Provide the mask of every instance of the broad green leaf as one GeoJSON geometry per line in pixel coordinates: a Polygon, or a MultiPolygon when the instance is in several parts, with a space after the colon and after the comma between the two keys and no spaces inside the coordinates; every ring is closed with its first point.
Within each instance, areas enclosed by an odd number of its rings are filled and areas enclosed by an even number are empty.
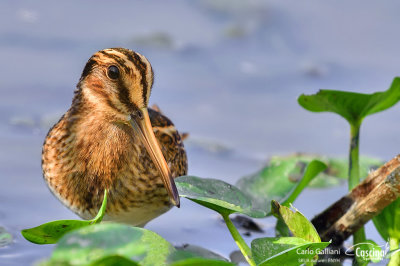
{"type": "Polygon", "coordinates": [[[5,230],[6,229],[0,226],[0,248],[9,245],[13,240],[12,235],[5,230]]]}
{"type": "Polygon", "coordinates": [[[310,162],[303,160],[299,160],[296,158],[289,158],[291,159],[276,161],[271,161],[269,165],[256,174],[241,179],[237,182],[237,186],[246,194],[251,197],[255,208],[262,209],[269,213],[271,200],[276,200],[288,204],[294,201],[299,194],[316,175],[325,169],[326,166],[321,162],[316,160],[310,160],[310,162]]]}
{"type": "Polygon", "coordinates": [[[321,253],[323,249],[329,245],[329,242],[325,242],[313,243],[297,237],[276,237],[274,238],[263,238],[252,240],[251,246],[253,257],[257,265],[280,266],[285,265],[299,265],[308,262],[310,262],[314,259],[321,253]]]}
{"type": "Polygon", "coordinates": [[[278,237],[289,237],[290,235],[289,229],[288,227],[282,219],[277,219],[275,227],[275,235],[278,237]]]}
{"type": "Polygon", "coordinates": [[[212,266],[234,266],[235,264],[225,261],[218,260],[212,259],[202,258],[196,257],[194,258],[190,258],[178,261],[171,264],[169,265],[174,266],[205,266],[203,265],[212,266]]]}
{"type": "Polygon", "coordinates": [[[373,222],[377,230],[380,234],[384,240],[388,241],[389,238],[393,238],[400,239],[400,197],[386,207],[381,213],[377,215],[373,218],[373,222]]]}
{"type": "MultiPolygon", "coordinates": [[[[275,156],[271,157],[270,164],[278,164],[284,161],[295,161],[304,165],[301,172],[295,173],[291,173],[290,177],[292,181],[293,180],[300,179],[304,173],[305,165],[313,160],[318,160],[322,162],[327,165],[327,168],[322,172],[317,175],[311,182],[308,187],[318,187],[316,188],[327,187],[341,184],[341,179],[348,179],[348,158],[336,157],[330,157],[313,154],[293,154],[295,155],[283,156],[275,156]]],[[[378,168],[385,163],[380,159],[364,156],[360,156],[360,177],[364,178],[368,175],[370,171],[378,168]]]]}
{"type": "Polygon", "coordinates": [[[22,230],[21,232],[25,239],[33,243],[38,244],[54,244],[65,234],[70,231],[84,227],[88,226],[92,223],[90,221],[72,220],[57,220],[59,221],[54,221],[43,224],[37,227],[22,230]]]}
{"type": "Polygon", "coordinates": [[[320,237],[317,232],[315,228],[309,220],[301,213],[297,210],[294,212],[287,207],[281,205],[275,201],[271,201],[272,209],[272,214],[278,218],[282,218],[294,236],[298,237],[310,242],[316,243],[321,241],[320,237]]]}
{"type": "Polygon", "coordinates": [[[221,214],[226,214],[239,213],[247,215],[254,218],[261,218],[266,216],[266,213],[260,210],[254,209],[253,210],[251,198],[245,194],[236,187],[220,180],[214,179],[202,178],[191,176],[183,176],[175,179],[175,182],[181,197],[185,197],[199,204],[215,211],[221,214]]]}
{"type": "Polygon", "coordinates": [[[204,248],[192,245],[185,245],[182,247],[176,247],[177,250],[169,255],[168,260],[168,265],[235,265],[228,262],[227,259],[211,251],[204,248]]]}
{"type": "MultiPolygon", "coordinates": [[[[107,257],[117,255],[137,262],[141,265],[165,265],[168,257],[175,249],[172,245],[160,236],[153,232],[145,229],[119,224],[109,223],[99,224],[82,228],[71,232],[62,237],[55,248],[50,259],[46,264],[51,265],[67,262],[70,265],[85,265],[93,263],[97,261],[107,260],[107,257]]],[[[113,261],[119,258],[108,258],[113,261]]]]}
{"type": "Polygon", "coordinates": [[[388,252],[391,253],[386,255],[388,255],[390,259],[388,264],[386,265],[389,266],[396,266],[400,265],[400,249],[395,250],[397,251],[392,251],[388,252]]]}
{"type": "Polygon", "coordinates": [[[311,95],[301,95],[298,99],[299,104],[306,109],[313,112],[332,112],[338,114],[347,120],[352,125],[358,124],[367,116],[387,109],[396,104],[400,99],[400,78],[396,77],[393,81],[391,87],[387,90],[383,92],[378,92],[371,94],[366,94],[342,91],[326,90],[320,90],[317,94],[311,95]]]}
{"type": "Polygon", "coordinates": [[[295,201],[295,200],[300,194],[304,189],[311,181],[314,178],[321,172],[326,169],[327,166],[323,163],[322,162],[317,160],[313,160],[308,164],[303,177],[297,184],[282,204],[282,205],[287,206],[288,206],[295,201]]]}
{"type": "Polygon", "coordinates": [[[228,261],[226,258],[214,252],[199,246],[194,245],[184,244],[186,245],[175,247],[177,251],[169,255],[168,262],[175,262],[179,260],[183,260],[184,259],[197,257],[211,259],[219,260],[228,261]]]}
{"type": "MultiPolygon", "coordinates": [[[[90,264],[90,266],[138,266],[140,265],[136,262],[128,258],[118,255],[110,255],[97,260],[90,264]]],[[[67,264],[68,264],[68,262],[64,262],[67,264]]]]}
{"type": "Polygon", "coordinates": [[[62,236],[68,232],[84,227],[101,222],[105,213],[107,202],[107,193],[105,190],[103,202],[101,206],[97,215],[94,219],[88,221],[78,220],[60,220],[49,222],[33,228],[21,230],[21,234],[25,237],[24,238],[33,243],[40,244],[55,244],[62,236]]]}

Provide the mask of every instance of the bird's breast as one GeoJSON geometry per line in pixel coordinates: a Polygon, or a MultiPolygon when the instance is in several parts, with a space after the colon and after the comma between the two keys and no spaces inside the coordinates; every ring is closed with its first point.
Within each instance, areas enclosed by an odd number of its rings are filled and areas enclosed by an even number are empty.
{"type": "MultiPolygon", "coordinates": [[[[171,207],[169,199],[158,171],[140,140],[136,136],[134,130],[127,125],[120,123],[99,123],[99,119],[88,119],[83,123],[76,123],[80,120],[70,119],[66,116],[51,129],[45,141],[43,148],[42,164],[44,177],[53,193],[66,205],[83,218],[90,218],[94,216],[101,204],[104,190],[108,189],[109,200],[107,207],[107,217],[113,220],[119,220],[129,216],[133,209],[140,216],[137,210],[142,209],[145,213],[141,216],[146,217],[153,215],[157,216],[171,207]]],[[[174,176],[186,174],[186,154],[181,143],[179,134],[164,133],[159,128],[155,128],[155,133],[167,162],[170,166],[174,176]]]]}

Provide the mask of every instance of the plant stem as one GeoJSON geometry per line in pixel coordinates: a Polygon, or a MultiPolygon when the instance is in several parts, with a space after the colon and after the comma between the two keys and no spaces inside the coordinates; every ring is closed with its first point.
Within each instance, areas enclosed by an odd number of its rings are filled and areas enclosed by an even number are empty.
{"type": "MultiPolygon", "coordinates": [[[[359,136],[361,121],[356,121],[358,122],[350,124],[351,130],[351,136],[349,156],[349,174],[348,187],[350,191],[359,184],[360,179],[359,166],[359,136]]],[[[354,233],[353,238],[353,242],[355,246],[355,244],[364,242],[366,240],[364,227],[361,227],[358,231],[354,233]]]]}
{"type": "Polygon", "coordinates": [[[232,236],[248,263],[252,266],[256,266],[256,264],[252,257],[251,249],[249,247],[245,242],[230,219],[229,218],[229,214],[221,214],[232,236]]]}
{"type": "Polygon", "coordinates": [[[359,138],[360,122],[353,124],[351,124],[351,138],[349,156],[349,181],[348,183],[349,191],[351,190],[358,185],[359,181],[359,138]]]}
{"type": "Polygon", "coordinates": [[[365,242],[366,238],[365,231],[364,227],[361,227],[360,229],[353,234],[353,242],[355,246],[356,244],[365,242]]]}
{"type": "MultiPolygon", "coordinates": [[[[392,255],[388,264],[388,266],[395,266],[400,265],[400,252],[397,252],[392,255]]],[[[390,238],[389,242],[390,250],[394,250],[399,248],[400,243],[400,239],[396,238],[390,238]]]]}

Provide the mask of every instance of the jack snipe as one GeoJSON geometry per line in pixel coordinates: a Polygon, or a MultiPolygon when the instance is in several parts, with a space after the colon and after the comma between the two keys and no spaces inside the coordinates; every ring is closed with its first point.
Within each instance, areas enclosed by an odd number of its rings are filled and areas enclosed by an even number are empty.
{"type": "Polygon", "coordinates": [[[133,51],[122,48],[112,48],[97,52],[87,62],[80,79],[70,108],[49,132],[44,142],[42,156],[42,166],[44,178],[54,195],[65,205],[84,219],[90,219],[96,214],[102,202],[104,190],[108,188],[108,203],[105,219],[140,226],[170,209],[174,205],[179,206],[179,197],[173,178],[187,174],[187,159],[180,135],[170,120],[159,112],[147,107],[153,83],[153,69],[145,57],[133,51]]]}

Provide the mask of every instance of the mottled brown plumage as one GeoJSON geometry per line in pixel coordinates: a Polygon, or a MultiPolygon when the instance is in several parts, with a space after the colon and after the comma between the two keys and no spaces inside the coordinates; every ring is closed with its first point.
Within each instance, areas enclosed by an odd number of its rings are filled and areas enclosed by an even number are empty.
{"type": "Polygon", "coordinates": [[[75,93],[71,107],[48,133],[43,146],[42,165],[44,178],[54,195],[81,217],[87,219],[92,218],[97,212],[102,202],[104,189],[108,189],[108,203],[105,219],[137,225],[142,225],[173,207],[171,202],[179,206],[179,197],[177,202],[174,187],[168,189],[168,174],[171,179],[187,173],[187,159],[180,135],[170,120],[159,112],[147,107],[153,81],[153,72],[150,64],[144,56],[127,49],[114,48],[100,51],[91,57],[85,67],[75,93]],[[156,140],[152,141],[150,131],[154,132],[156,140]],[[157,145],[161,149],[162,155],[157,153],[157,145]]]}

